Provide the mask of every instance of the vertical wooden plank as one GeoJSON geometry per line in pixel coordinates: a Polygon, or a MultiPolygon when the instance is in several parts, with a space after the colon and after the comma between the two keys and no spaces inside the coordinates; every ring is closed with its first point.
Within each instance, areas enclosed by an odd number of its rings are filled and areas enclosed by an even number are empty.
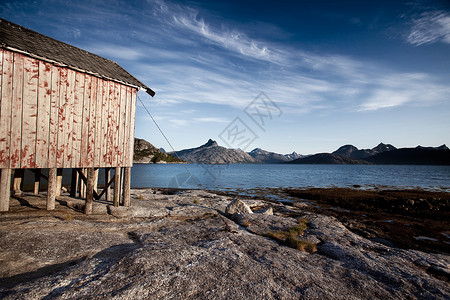
{"type": "Polygon", "coordinates": [[[51,101],[51,64],[40,61],[39,64],[38,96],[37,115],[37,123],[36,146],[36,168],[48,168],[49,146],[48,142],[49,140],[51,101]]]}
{"type": "Polygon", "coordinates": [[[82,128],[81,151],[81,167],[88,167],[93,165],[90,157],[89,156],[89,150],[93,151],[92,150],[93,145],[90,145],[90,142],[94,140],[90,137],[90,130],[92,129],[91,112],[92,110],[96,110],[91,106],[95,104],[95,99],[92,99],[92,88],[93,90],[92,81],[92,76],[86,75],[84,95],[83,108],[83,121],[82,128]]]}
{"type": "MultiPolygon", "coordinates": [[[[75,79],[73,103],[73,117],[72,152],[72,167],[81,167],[81,147],[83,128],[83,116],[84,104],[85,74],[77,72],[75,74],[75,79]]],[[[86,106],[89,108],[89,105],[86,106]]]]}
{"type": "Polygon", "coordinates": [[[60,69],[55,66],[51,66],[51,97],[50,108],[49,131],[49,138],[48,142],[49,146],[48,165],[48,168],[56,168],[57,164],[57,158],[58,136],[59,125],[58,121],[59,119],[60,79],[60,69]]]}
{"type": "Polygon", "coordinates": [[[60,71],[59,90],[58,113],[57,148],[57,164],[56,164],[58,168],[64,167],[65,148],[67,137],[67,130],[65,125],[66,121],[66,111],[68,103],[67,98],[67,86],[68,68],[61,68],[60,71]]]}
{"type": "Polygon", "coordinates": [[[8,211],[9,209],[10,195],[11,195],[10,191],[11,185],[11,169],[9,168],[3,168],[1,169],[0,182],[0,211],[8,211]]]}
{"type": "Polygon", "coordinates": [[[107,156],[107,161],[109,166],[116,166],[113,161],[115,154],[115,149],[116,145],[115,134],[117,133],[116,128],[116,120],[117,122],[116,115],[117,111],[116,100],[116,95],[115,86],[114,82],[110,81],[109,84],[110,88],[109,93],[109,104],[108,127],[108,133],[107,156]]]}
{"type": "Polygon", "coordinates": [[[131,205],[130,191],[131,173],[131,167],[126,167],[122,169],[124,170],[123,174],[123,204],[126,208],[127,207],[131,205]]]}
{"type": "Polygon", "coordinates": [[[0,49],[2,54],[1,83],[0,113],[0,168],[9,169],[10,165],[11,126],[11,108],[13,88],[13,56],[12,52],[0,49]]]}
{"type": "Polygon", "coordinates": [[[46,206],[47,210],[54,210],[55,208],[55,203],[57,184],[57,169],[55,168],[51,168],[49,169],[48,182],[47,201],[46,206]]]}
{"type": "Polygon", "coordinates": [[[98,101],[97,97],[98,91],[97,85],[98,81],[97,78],[93,77],[92,80],[91,98],[90,107],[89,123],[89,127],[88,136],[89,134],[88,143],[88,158],[89,162],[88,165],[94,167],[98,167],[98,158],[96,159],[95,153],[98,141],[96,141],[96,136],[99,126],[100,128],[101,114],[97,115],[98,106],[100,106],[100,112],[101,110],[101,101],[98,101]]]}
{"type": "Polygon", "coordinates": [[[130,126],[130,132],[129,130],[130,138],[129,153],[128,162],[127,166],[131,166],[133,165],[134,145],[135,122],[136,109],[136,105],[137,89],[132,88],[132,93],[131,103],[130,126]]]}
{"type": "Polygon", "coordinates": [[[111,167],[107,160],[108,156],[108,137],[109,113],[109,83],[105,80],[103,83],[102,110],[102,114],[101,137],[101,141],[102,141],[100,149],[100,160],[101,166],[111,167]]]}
{"type": "Polygon", "coordinates": [[[38,93],[39,62],[35,59],[28,57],[24,57],[24,78],[23,99],[22,122],[21,163],[21,168],[35,168],[36,141],[37,125],[37,115],[38,93]]]}
{"type": "Polygon", "coordinates": [[[62,168],[70,168],[74,166],[73,161],[73,135],[74,137],[73,125],[75,106],[75,91],[76,71],[68,69],[67,92],[67,98],[66,121],[66,130],[67,138],[65,146],[65,150],[64,167],[62,168]]]}
{"type": "Polygon", "coordinates": [[[19,54],[15,53],[13,60],[13,80],[11,108],[11,134],[10,157],[10,166],[15,169],[20,168],[21,160],[21,147],[22,125],[22,112],[23,72],[23,56],[19,54]]]}
{"type": "Polygon", "coordinates": [[[128,161],[129,153],[130,149],[129,148],[130,141],[134,143],[134,139],[130,136],[130,127],[131,105],[131,87],[126,87],[126,100],[125,98],[126,105],[125,116],[124,137],[124,143],[123,158],[122,162],[123,166],[130,166],[128,161]]]}
{"type": "Polygon", "coordinates": [[[120,118],[121,120],[120,113],[121,91],[121,86],[119,83],[115,83],[115,88],[114,103],[115,111],[114,115],[115,119],[114,129],[115,131],[113,134],[113,144],[114,144],[112,156],[112,163],[114,166],[118,166],[118,160],[119,152],[118,154],[119,144],[119,138],[120,118]]]}
{"type": "Polygon", "coordinates": [[[123,158],[125,143],[125,133],[126,111],[126,107],[127,109],[126,102],[126,86],[122,85],[120,85],[120,101],[119,108],[120,106],[119,127],[118,143],[117,160],[117,165],[119,166],[123,166],[124,159],[123,158]]]}
{"type": "Polygon", "coordinates": [[[92,213],[93,199],[93,195],[94,187],[93,189],[94,183],[94,168],[88,168],[86,194],[85,211],[83,212],[87,215],[93,214],[92,213]]]}
{"type": "Polygon", "coordinates": [[[121,185],[120,178],[121,168],[119,167],[115,167],[114,182],[114,195],[113,204],[116,208],[117,207],[119,206],[120,198],[120,183],[121,185]]]}
{"type": "Polygon", "coordinates": [[[93,82],[92,99],[95,100],[95,110],[91,110],[91,119],[94,115],[95,119],[95,123],[92,123],[94,128],[94,135],[90,136],[89,147],[88,149],[89,153],[89,158],[93,160],[93,166],[98,167],[102,166],[100,158],[100,154],[102,145],[102,109],[103,85],[102,80],[95,77],[94,76],[92,80],[93,82]]]}

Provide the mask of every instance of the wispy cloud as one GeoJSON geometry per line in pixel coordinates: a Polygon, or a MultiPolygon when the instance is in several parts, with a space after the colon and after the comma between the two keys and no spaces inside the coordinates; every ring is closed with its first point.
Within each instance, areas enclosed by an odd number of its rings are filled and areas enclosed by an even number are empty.
{"type": "Polygon", "coordinates": [[[422,13],[419,17],[413,20],[413,25],[410,32],[407,37],[406,40],[413,45],[418,46],[431,43],[442,42],[450,45],[450,13],[443,11],[433,11],[431,12],[426,12],[422,13]]]}
{"type": "Polygon", "coordinates": [[[230,119],[221,117],[203,117],[201,118],[194,118],[194,121],[200,122],[213,123],[229,123],[230,121],[230,119]]]}

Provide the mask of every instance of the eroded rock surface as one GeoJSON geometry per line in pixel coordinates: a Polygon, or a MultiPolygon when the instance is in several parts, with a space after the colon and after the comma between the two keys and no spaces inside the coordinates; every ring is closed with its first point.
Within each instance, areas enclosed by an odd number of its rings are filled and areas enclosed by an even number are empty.
{"type": "MultiPolygon", "coordinates": [[[[0,215],[0,298],[7,299],[249,299],[450,299],[450,288],[448,281],[450,261],[449,256],[393,248],[368,240],[350,231],[334,218],[301,210],[291,212],[286,217],[279,207],[274,207],[275,215],[253,214],[242,215],[234,222],[222,215],[231,199],[201,191],[187,191],[170,195],[150,190],[132,190],[132,209],[124,209],[120,218],[104,214],[87,217],[66,207],[58,207],[53,213],[39,210],[14,212],[0,215]],[[310,220],[303,237],[317,244],[318,252],[311,254],[281,245],[263,235],[271,230],[285,230],[297,224],[297,216],[310,220]]],[[[249,205],[263,206],[265,204],[241,200],[249,205]]]]}

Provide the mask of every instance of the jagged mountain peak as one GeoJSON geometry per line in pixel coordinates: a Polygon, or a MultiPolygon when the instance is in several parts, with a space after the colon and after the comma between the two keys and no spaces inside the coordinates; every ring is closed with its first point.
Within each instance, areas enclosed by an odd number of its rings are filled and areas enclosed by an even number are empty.
{"type": "Polygon", "coordinates": [[[200,147],[214,147],[218,146],[218,144],[215,140],[209,139],[206,144],[205,144],[200,147]]]}

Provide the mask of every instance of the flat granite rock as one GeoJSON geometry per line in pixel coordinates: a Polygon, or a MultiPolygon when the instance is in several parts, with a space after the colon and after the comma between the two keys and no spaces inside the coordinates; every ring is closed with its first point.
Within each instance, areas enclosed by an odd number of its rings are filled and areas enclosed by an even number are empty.
{"type": "Polygon", "coordinates": [[[167,199],[169,215],[156,218],[142,218],[138,219],[76,215],[74,221],[48,215],[44,216],[0,214],[0,299],[258,299],[450,299],[450,289],[446,275],[450,265],[450,256],[393,248],[366,239],[350,231],[335,218],[306,212],[301,217],[310,220],[304,235],[316,238],[318,251],[312,254],[284,246],[263,235],[266,230],[286,229],[298,223],[296,218],[258,214],[249,214],[237,221],[242,227],[222,215],[223,211],[204,213],[215,210],[207,206],[210,198],[198,195],[197,203],[192,203],[191,196],[176,195],[179,200],[167,199]]]}

